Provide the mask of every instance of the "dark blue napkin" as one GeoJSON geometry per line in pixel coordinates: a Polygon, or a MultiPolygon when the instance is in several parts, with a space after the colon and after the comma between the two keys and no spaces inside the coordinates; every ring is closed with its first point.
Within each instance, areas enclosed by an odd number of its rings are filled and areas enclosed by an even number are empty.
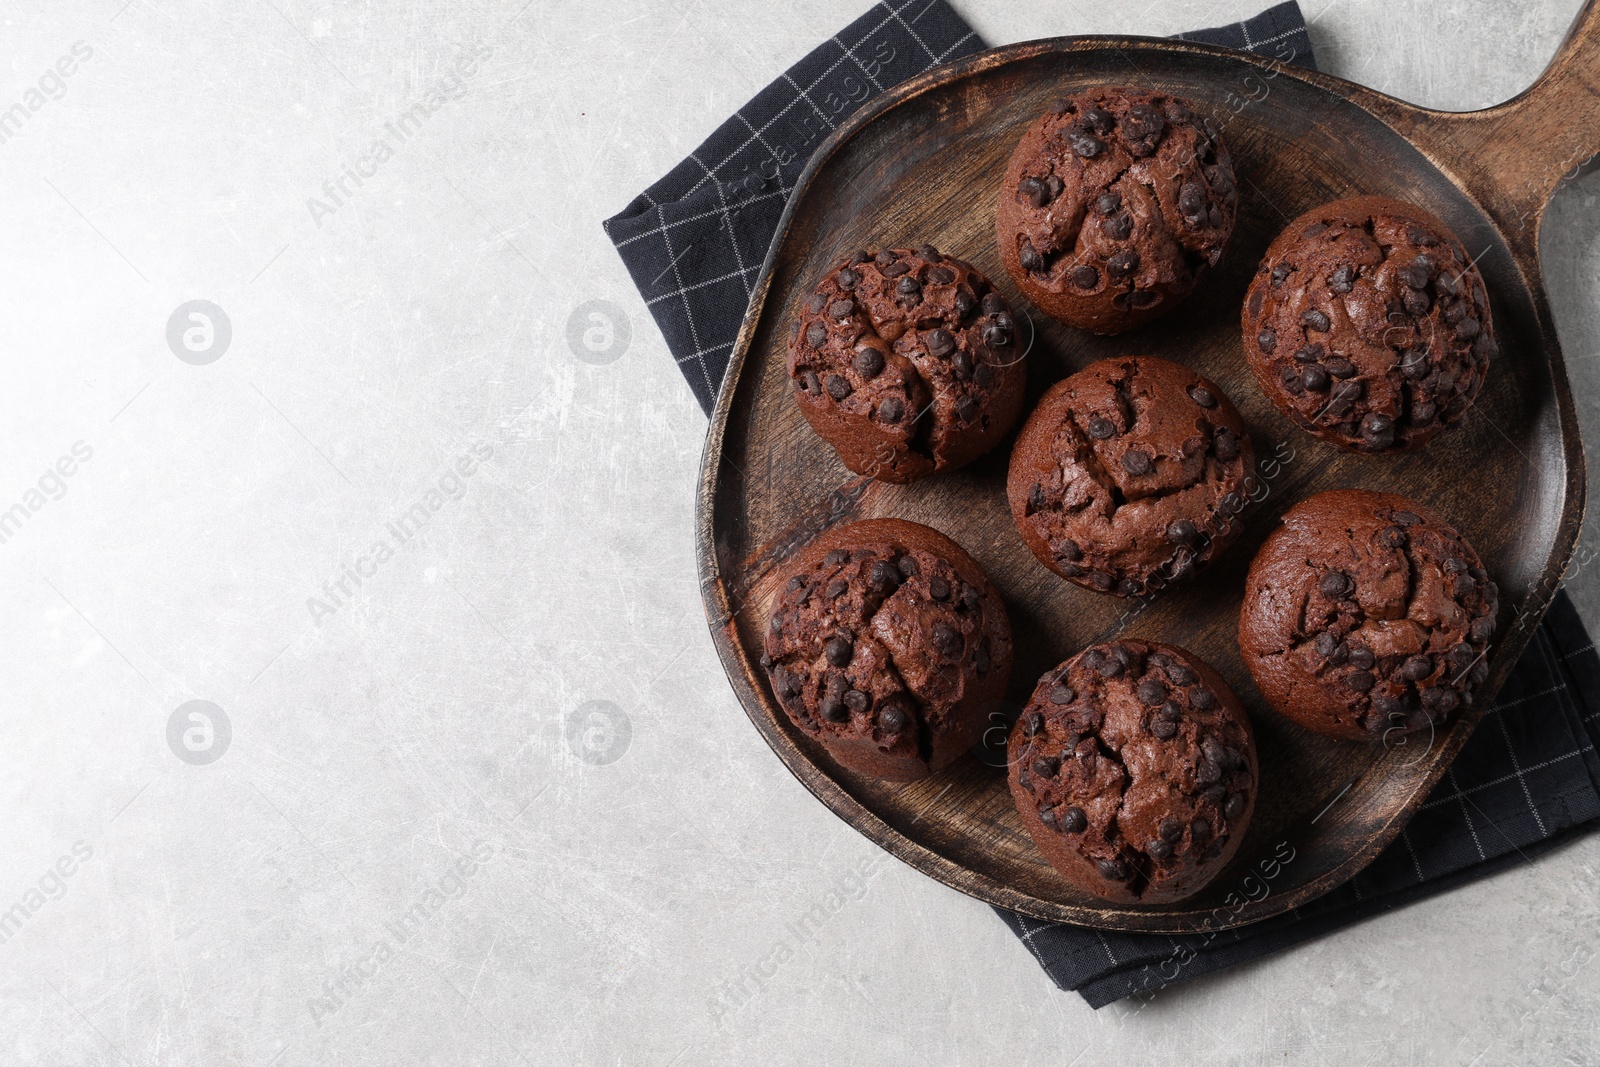
{"type": "MultiPolygon", "coordinates": [[[[1569,600],[1561,594],[1502,691],[1447,775],[1395,843],[1347,885],[1293,912],[1231,931],[1165,936],[1105,932],[999,912],[1060,988],[1078,991],[1095,1008],[1128,996],[1149,997],[1160,988],[1262,956],[1524,861],[1595,825],[1600,818],[1600,762],[1595,751],[1600,708],[1590,702],[1600,680],[1600,658],[1569,600]]],[[[696,397],[708,413],[712,407],[751,293],[792,186],[815,148],[860,104],[906,78],[986,46],[944,0],[884,0],[805,57],[721,125],[695,152],[604,224],[696,397]]],[[[1292,0],[1241,23],[1183,34],[1181,38],[1247,50],[1313,69],[1316,65],[1302,15],[1292,0]]]]}

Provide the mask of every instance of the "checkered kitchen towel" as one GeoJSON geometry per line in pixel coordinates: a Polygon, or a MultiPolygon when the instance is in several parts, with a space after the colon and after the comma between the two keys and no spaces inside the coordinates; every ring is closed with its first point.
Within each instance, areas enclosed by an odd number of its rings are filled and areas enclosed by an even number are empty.
{"type": "MultiPolygon", "coordinates": [[[[1448,774],[1398,840],[1347,886],[1289,914],[1225,933],[1168,936],[1110,933],[1037,921],[1003,911],[1001,915],[1060,987],[1077,991],[1096,1007],[1256,958],[1523,861],[1595,825],[1600,818],[1600,766],[1593,733],[1600,729],[1600,708],[1587,694],[1600,692],[1600,658],[1570,602],[1561,595],[1511,678],[1448,774]]],[[[816,146],[856,107],[882,90],[933,66],[984,48],[984,44],[943,0],[884,0],[804,58],[715,131],[704,144],[605,225],[698,400],[710,412],[748,301],[792,186],[816,146]]],[[[1291,0],[1240,24],[1186,34],[1184,38],[1254,51],[1313,68],[1314,60],[1300,10],[1291,0]]]]}

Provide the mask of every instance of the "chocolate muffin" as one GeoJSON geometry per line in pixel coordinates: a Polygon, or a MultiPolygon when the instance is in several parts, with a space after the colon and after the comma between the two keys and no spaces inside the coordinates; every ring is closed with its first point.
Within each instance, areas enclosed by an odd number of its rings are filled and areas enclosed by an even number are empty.
{"type": "Polygon", "coordinates": [[[1015,322],[1005,300],[973,266],[924,245],[914,249],[887,249],[873,255],[861,250],[825,277],[804,303],[790,330],[787,365],[801,411],[817,433],[832,444],[849,470],[899,484],[966,463],[990,449],[1011,429],[1021,412],[1026,377],[1015,322]]]}
{"type": "Polygon", "coordinates": [[[1008,747],[1010,788],[1023,821],[1045,858],[1073,885],[1099,897],[1123,903],[1173,902],[1196,893],[1227,865],[1243,839],[1257,795],[1258,772],[1252,727],[1235,694],[1210,666],[1182,648],[1125,639],[1087,649],[1043,676],[1012,732],[1008,747]]]}
{"type": "Polygon", "coordinates": [[[1454,711],[1467,705],[1487,674],[1486,654],[1496,625],[1497,591],[1472,547],[1437,514],[1403,497],[1360,489],[1320,493],[1292,507],[1251,563],[1239,625],[1240,651],[1266,701],[1277,711],[1307,729],[1340,738],[1364,741],[1396,736],[1444,723],[1454,711]]]}
{"type": "Polygon", "coordinates": [[[1436,217],[1414,206],[1382,197],[1356,197],[1323,205],[1298,217],[1273,241],[1251,284],[1241,316],[1247,359],[1267,396],[1299,426],[1344,449],[1374,454],[1414,448],[1461,419],[1477,394],[1497,349],[1485,284],[1457,238],[1436,217]]]}
{"type": "Polygon", "coordinates": [[[1067,324],[1104,335],[1125,331],[1167,311],[1193,289],[1204,271],[1219,261],[1235,224],[1237,193],[1230,158],[1215,121],[1198,115],[1190,101],[1126,87],[1108,87],[1065,98],[1031,126],[1015,149],[999,192],[996,219],[998,245],[1003,263],[1022,293],[1047,313],[1067,324]]]}
{"type": "Polygon", "coordinates": [[[1013,449],[1006,489],[1012,514],[1025,543],[1049,569],[1087,588],[1131,597],[1153,591],[1202,567],[1237,538],[1254,468],[1254,452],[1246,426],[1220,388],[1185,366],[1152,356],[1103,359],[1051,387],[1029,418],[1013,449]]]}
{"type": "Polygon", "coordinates": [[[1014,658],[1010,629],[1003,602],[977,563],[953,541],[928,527],[894,518],[857,522],[827,532],[805,549],[784,571],[770,615],[762,661],[778,701],[795,725],[820,743],[840,764],[859,772],[897,781],[917,780],[947,765],[976,744],[1005,692],[1014,658]]]}

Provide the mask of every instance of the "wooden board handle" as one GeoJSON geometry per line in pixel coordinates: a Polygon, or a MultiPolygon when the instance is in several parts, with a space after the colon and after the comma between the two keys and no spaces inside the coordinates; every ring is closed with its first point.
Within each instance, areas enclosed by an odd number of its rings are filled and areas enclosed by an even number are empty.
{"type": "Polygon", "coordinates": [[[1532,86],[1512,100],[1485,110],[1471,113],[1422,112],[1411,138],[1440,162],[1460,174],[1471,192],[1486,206],[1509,238],[1529,249],[1536,250],[1538,224],[1546,204],[1558,186],[1600,150],[1600,0],[1587,0],[1549,66],[1532,86]]]}

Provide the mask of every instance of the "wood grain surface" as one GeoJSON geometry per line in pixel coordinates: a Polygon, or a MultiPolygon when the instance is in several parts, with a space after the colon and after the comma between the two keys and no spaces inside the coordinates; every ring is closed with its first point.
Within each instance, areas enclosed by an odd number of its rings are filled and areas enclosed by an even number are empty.
{"type": "Polygon", "coordinates": [[[1540,274],[1536,239],[1544,205],[1564,174],[1600,147],[1600,20],[1591,1],[1542,81],[1514,101],[1469,116],[1427,111],[1283,61],[1168,40],[1065,38],[999,48],[930,72],[871,101],[821,148],[798,183],[753,298],[711,426],[703,461],[697,529],[703,593],[717,649],[749,717],[790,770],[840,817],[901,859],[967,894],[1036,917],[1115,929],[1174,932],[1242,925],[1299,906],[1351,878],[1394,838],[1455,756],[1510,671],[1554,594],[1577,537],[1584,501],[1584,459],[1571,397],[1540,274]],[[776,570],[795,549],[831,525],[880,515],[909,518],[950,534],[984,566],[1006,599],[1017,641],[1010,701],[1023,701],[1040,673],[1089,644],[1124,634],[1183,645],[1215,665],[1247,704],[1258,737],[1262,779],[1253,823],[1232,865],[1198,896],[1176,904],[1116,907],[1072,889],[1045,863],[1018,821],[998,761],[977,752],[931,778],[905,786],[847,773],[791,724],[773,700],[757,661],[776,570]],[[977,265],[1013,303],[1028,353],[1030,405],[1050,384],[1101,357],[1151,353],[1192,365],[1224,388],[1249,423],[1259,459],[1257,500],[1245,511],[1246,533],[1201,576],[1142,601],[1096,595],[1055,577],[1025,550],[1002,495],[1010,441],[969,467],[901,487],[851,475],[799,415],[784,368],[787,325],[816,280],[854,249],[927,242],[977,265]],[[1498,633],[1479,700],[1447,729],[1392,744],[1338,742],[1302,731],[1264,705],[1239,657],[1235,634],[1246,566],[1283,511],[1318,490],[1356,486],[1405,494],[1441,511],[1475,544],[1502,591],[1498,633]],[[1367,192],[1422,204],[1454,228],[1485,276],[1502,351],[1464,422],[1410,455],[1374,458],[1343,453],[1294,428],[1257,389],[1241,353],[1238,306],[1265,246],[1290,219],[1319,203],[1367,192]],[[999,264],[992,225],[996,187],[1021,131],[1061,94],[1112,82],[1188,96],[1220,121],[1240,180],[1240,220],[1226,257],[1177,312],[1129,335],[1101,339],[1052,322],[1020,298],[999,264]]]}

